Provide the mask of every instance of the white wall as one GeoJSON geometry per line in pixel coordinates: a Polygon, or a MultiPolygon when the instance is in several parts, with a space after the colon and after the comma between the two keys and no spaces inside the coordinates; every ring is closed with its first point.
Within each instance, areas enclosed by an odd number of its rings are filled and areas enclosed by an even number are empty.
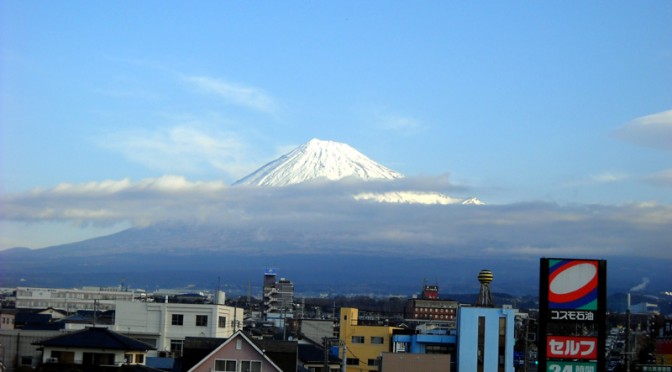
{"type": "Polygon", "coordinates": [[[156,347],[158,351],[170,350],[171,339],[183,340],[187,337],[206,337],[229,338],[234,332],[233,322],[235,318],[239,325],[237,329],[242,329],[243,309],[220,305],[208,304],[151,303],[143,302],[120,302],[116,303],[116,309],[114,330],[121,333],[131,334],[135,337],[156,336],[158,340],[156,347]],[[196,326],[196,315],[207,315],[207,326],[196,326]],[[183,318],[183,325],[172,325],[172,314],[181,314],[183,318]],[[219,316],[226,317],[226,327],[219,327],[219,316]]]}

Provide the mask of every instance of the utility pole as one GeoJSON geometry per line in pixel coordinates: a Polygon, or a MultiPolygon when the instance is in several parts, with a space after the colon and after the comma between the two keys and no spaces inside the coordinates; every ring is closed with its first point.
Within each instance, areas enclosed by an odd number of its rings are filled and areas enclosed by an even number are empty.
{"type": "Polygon", "coordinates": [[[283,341],[287,340],[286,339],[286,311],[287,311],[286,307],[284,308],[283,309],[283,316],[282,320],[283,326],[283,341]]]}
{"type": "Polygon", "coordinates": [[[341,341],[343,349],[342,355],[342,359],[341,372],[346,372],[347,359],[346,356],[347,349],[346,345],[344,341],[341,341]]]}
{"type": "Polygon", "coordinates": [[[234,302],[234,306],[233,310],[234,314],[233,327],[233,333],[235,333],[237,329],[237,311],[238,299],[234,302]]]}
{"type": "MultiPolygon", "coordinates": [[[[251,296],[251,282],[249,281],[248,280],[246,304],[248,309],[249,309],[250,302],[251,296]]],[[[263,293],[262,295],[262,302],[263,300],[263,293]]]]}
{"type": "Polygon", "coordinates": [[[627,298],[626,320],[625,345],[625,354],[626,368],[626,372],[630,372],[630,337],[631,333],[630,329],[631,325],[631,314],[630,310],[631,302],[631,295],[628,291],[627,298]]]}
{"type": "Polygon", "coordinates": [[[529,313],[527,319],[526,317],[525,328],[525,334],[524,341],[525,339],[524,349],[524,355],[523,359],[524,365],[523,371],[526,372],[528,371],[528,345],[529,339],[528,341],[529,327],[529,323],[530,319],[529,318],[529,313]]]}
{"type": "Polygon", "coordinates": [[[329,364],[329,360],[328,356],[329,352],[328,348],[329,342],[327,337],[323,337],[323,338],[324,358],[322,372],[328,372],[330,371],[329,364]]]}
{"type": "Polygon", "coordinates": [[[93,324],[94,328],[96,326],[97,316],[97,301],[99,300],[94,299],[93,314],[93,324]]]}

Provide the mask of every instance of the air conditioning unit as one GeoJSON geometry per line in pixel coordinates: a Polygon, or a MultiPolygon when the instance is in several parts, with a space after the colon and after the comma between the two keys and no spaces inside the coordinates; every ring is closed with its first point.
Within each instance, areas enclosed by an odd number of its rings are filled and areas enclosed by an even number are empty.
{"type": "Polygon", "coordinates": [[[47,363],[58,363],[59,361],[59,359],[55,357],[52,357],[47,359],[47,363]]]}

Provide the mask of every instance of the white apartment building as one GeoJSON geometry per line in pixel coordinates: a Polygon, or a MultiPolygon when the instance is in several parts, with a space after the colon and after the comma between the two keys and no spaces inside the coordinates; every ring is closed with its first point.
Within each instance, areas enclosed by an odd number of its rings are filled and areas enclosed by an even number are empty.
{"type": "Polygon", "coordinates": [[[126,291],[122,291],[117,288],[84,287],[77,289],[41,288],[29,287],[18,287],[16,291],[16,309],[42,309],[51,308],[64,311],[68,313],[80,310],[97,310],[102,311],[115,309],[115,303],[125,301],[133,301],[138,298],[144,297],[145,292],[126,291]]]}
{"type": "Polygon", "coordinates": [[[191,304],[177,303],[135,302],[121,301],[116,304],[114,331],[125,334],[155,347],[160,355],[169,351],[175,357],[182,355],[184,341],[185,337],[203,337],[226,338],[232,336],[235,331],[242,329],[243,319],[243,309],[234,307],[216,304],[191,304]]]}

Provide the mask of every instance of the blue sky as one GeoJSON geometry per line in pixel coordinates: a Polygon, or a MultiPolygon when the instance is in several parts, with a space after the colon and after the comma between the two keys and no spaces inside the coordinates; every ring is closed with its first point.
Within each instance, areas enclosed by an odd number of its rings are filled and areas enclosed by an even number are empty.
{"type": "MultiPolygon", "coordinates": [[[[4,212],[0,212],[0,250],[19,245],[39,247],[115,231],[141,222],[120,212],[102,222],[87,214],[63,213],[58,217],[30,207],[43,202],[36,194],[56,199],[63,187],[78,190],[131,187],[177,180],[175,185],[227,185],[296,146],[315,138],[346,142],[374,160],[410,177],[447,178],[451,186],[436,191],[475,196],[493,205],[538,202],[562,205],[655,205],[659,223],[668,224],[672,194],[672,5],[669,1],[627,2],[456,3],[452,2],[206,2],[194,3],[136,2],[39,2],[4,1],[0,6],[0,172],[4,212]]],[[[85,193],[68,199],[69,205],[106,214],[99,205],[91,207],[85,193]]]]}

